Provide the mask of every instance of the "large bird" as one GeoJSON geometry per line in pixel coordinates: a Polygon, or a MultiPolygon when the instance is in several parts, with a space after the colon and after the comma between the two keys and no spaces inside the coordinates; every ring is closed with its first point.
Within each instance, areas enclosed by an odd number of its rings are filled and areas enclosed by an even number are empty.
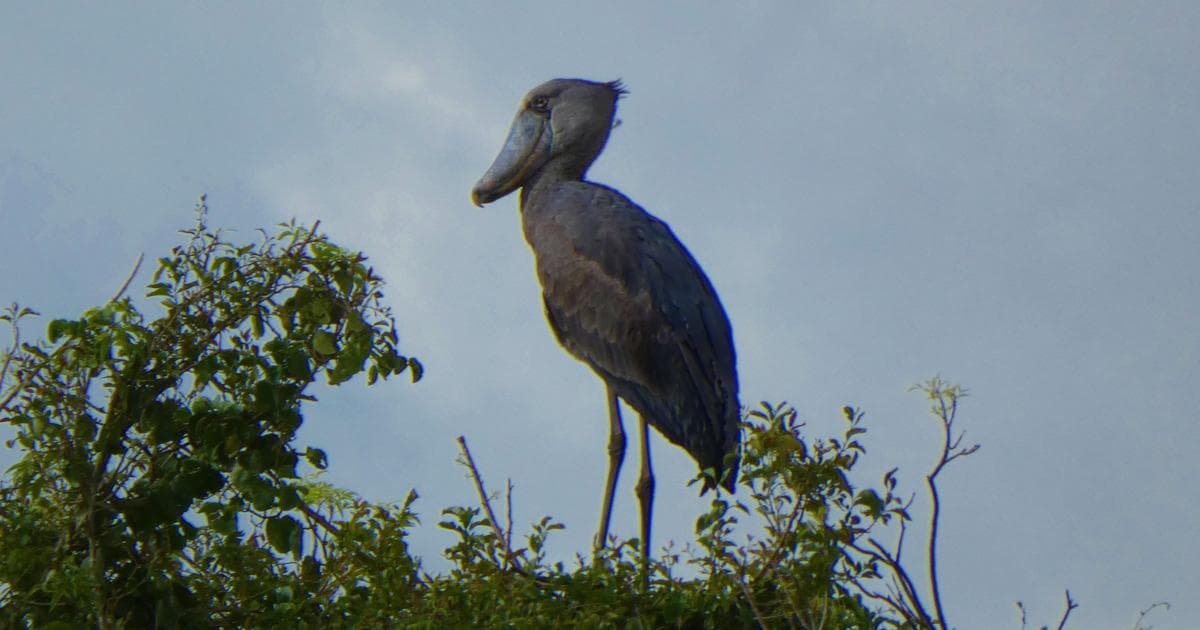
{"type": "Polygon", "coordinates": [[[595,82],[578,79],[554,79],[536,87],[524,97],[502,150],[471,192],[473,202],[480,207],[520,188],[520,208],[524,234],[534,253],[547,319],[560,344],[572,355],[590,366],[605,382],[610,419],[609,466],[596,544],[601,549],[607,541],[614,491],[626,448],[618,398],[625,400],[640,416],[642,470],[635,491],[640,503],[643,576],[649,552],[654,480],[649,456],[647,422],[673,443],[685,448],[709,476],[704,491],[718,484],[733,493],[739,461],[739,407],[735,355],[730,324],[713,286],[691,254],[664,223],[613,188],[585,180],[587,170],[602,151],[612,129],[618,99],[627,92],[619,81],[595,82]]]}

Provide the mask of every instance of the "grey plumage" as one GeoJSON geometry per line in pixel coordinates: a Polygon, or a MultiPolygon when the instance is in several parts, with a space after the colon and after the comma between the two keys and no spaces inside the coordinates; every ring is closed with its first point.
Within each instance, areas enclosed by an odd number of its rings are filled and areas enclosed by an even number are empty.
{"type": "MultiPolygon", "coordinates": [[[[711,469],[726,490],[735,489],[739,438],[738,388],[731,328],[716,292],[697,262],[664,222],[651,215],[615,189],[585,180],[586,171],[605,146],[623,87],[617,82],[602,83],[573,79],[556,79],[535,88],[525,97],[501,154],[471,193],[478,206],[521,188],[520,205],[524,234],[533,251],[549,323],[562,347],[597,372],[609,389],[612,430],[609,477],[598,545],[604,545],[612,492],[624,453],[624,436],[613,395],[622,398],[667,439],[687,450],[702,469],[711,469]]],[[[637,490],[643,504],[643,541],[648,543],[650,495],[654,492],[647,451],[643,444],[643,476],[637,490]]]]}
{"type": "MultiPolygon", "coordinates": [[[[537,272],[543,288],[546,313],[559,342],[573,355],[591,366],[624,399],[668,439],[687,450],[700,465],[723,474],[725,454],[736,451],[738,410],[734,354],[729,324],[710,282],[667,226],[615,190],[595,184],[567,181],[545,186],[526,197],[523,213],[524,232],[537,257],[537,272]]],[[[727,489],[734,489],[736,467],[725,479],[727,489]]]]}

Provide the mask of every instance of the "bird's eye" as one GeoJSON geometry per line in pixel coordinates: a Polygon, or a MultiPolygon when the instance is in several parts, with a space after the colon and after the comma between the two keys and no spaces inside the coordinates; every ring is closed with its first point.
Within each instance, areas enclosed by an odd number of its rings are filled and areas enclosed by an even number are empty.
{"type": "Polygon", "coordinates": [[[536,112],[545,113],[549,111],[549,99],[545,97],[536,97],[530,101],[529,106],[530,109],[536,112]]]}

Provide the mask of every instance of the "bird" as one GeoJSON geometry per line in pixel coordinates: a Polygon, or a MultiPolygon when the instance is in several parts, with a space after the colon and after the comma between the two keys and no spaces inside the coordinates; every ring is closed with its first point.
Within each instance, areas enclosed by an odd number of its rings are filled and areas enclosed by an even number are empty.
{"type": "Polygon", "coordinates": [[[706,475],[701,494],[717,486],[735,492],[740,453],[740,411],[735,350],[730,322],[713,286],[699,264],[667,225],[614,188],[587,179],[587,171],[603,150],[614,127],[617,102],[629,92],[620,80],[603,82],[580,79],[552,79],[532,89],[523,98],[501,151],[471,191],[472,202],[480,208],[518,189],[522,231],[534,255],[547,320],[558,342],[568,353],[589,366],[605,383],[609,418],[608,469],[595,548],[600,551],[606,546],[616,485],[625,454],[626,441],[618,398],[639,414],[641,473],[634,490],[640,505],[642,580],[646,584],[655,482],[650,459],[648,426],[652,426],[669,441],[685,449],[706,475]]]}

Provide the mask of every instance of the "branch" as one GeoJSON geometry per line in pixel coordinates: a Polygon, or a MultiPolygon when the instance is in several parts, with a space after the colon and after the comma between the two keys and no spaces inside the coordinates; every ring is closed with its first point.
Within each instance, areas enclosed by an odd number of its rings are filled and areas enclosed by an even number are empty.
{"type": "Polygon", "coordinates": [[[1063,630],[1063,629],[1072,610],[1078,607],[1078,604],[1071,597],[1069,590],[1065,590],[1065,601],[1066,607],[1057,626],[1057,630],[1063,630]]]}
{"type": "Polygon", "coordinates": [[[744,580],[738,580],[738,584],[750,607],[753,615],[761,628],[765,630],[769,627],[766,621],[758,607],[748,586],[744,580]]]}
{"type": "Polygon", "coordinates": [[[339,528],[331,522],[323,515],[310,506],[306,502],[301,501],[298,507],[307,517],[318,524],[329,533],[337,536],[340,532],[339,528]]]}
{"type": "Polygon", "coordinates": [[[510,478],[507,480],[506,503],[506,525],[504,543],[507,554],[511,557],[511,550],[513,526],[512,519],[512,496],[513,484],[510,478]]]}
{"type": "Polygon", "coordinates": [[[1159,601],[1140,611],[1133,630],[1149,630],[1152,626],[1142,626],[1143,621],[1148,614],[1157,608],[1162,607],[1166,610],[1170,610],[1170,604],[1166,601],[1159,601]]]}
{"type": "MultiPolygon", "coordinates": [[[[907,522],[902,517],[899,521],[899,531],[896,545],[895,560],[896,564],[901,564],[905,538],[907,531],[907,522]]],[[[906,514],[908,510],[915,501],[915,492],[910,498],[908,502],[902,506],[906,514]]]]}
{"type": "Polygon", "coordinates": [[[942,445],[940,458],[933,469],[926,477],[931,503],[930,528],[927,547],[929,580],[933,605],[936,612],[938,625],[944,629],[949,628],[941,599],[937,567],[937,542],[940,514],[940,499],[936,483],[937,476],[954,459],[972,454],[980,448],[979,443],[965,448],[960,447],[964,434],[960,433],[956,438],[953,434],[953,426],[957,413],[957,406],[959,398],[966,395],[966,391],[956,386],[947,384],[937,376],[918,388],[926,392],[927,396],[935,402],[932,411],[942,424],[942,445]]]}
{"type": "Polygon", "coordinates": [[[932,626],[932,620],[918,594],[916,587],[907,571],[892,554],[875,539],[871,537],[868,541],[870,545],[874,547],[874,551],[862,549],[856,545],[851,546],[856,549],[867,553],[883,563],[891,569],[893,579],[899,588],[898,594],[902,596],[901,603],[907,602],[907,606],[916,617],[920,623],[932,626]]]}
{"type": "Polygon", "coordinates": [[[144,253],[140,253],[136,262],[133,268],[130,272],[127,278],[120,288],[109,301],[109,303],[113,303],[120,299],[127,289],[136,275],[144,259],[144,253]]]}
{"type": "MultiPolygon", "coordinates": [[[[935,610],[940,627],[944,629],[948,628],[944,611],[941,600],[937,572],[937,540],[940,511],[940,501],[935,481],[936,471],[927,477],[927,483],[931,498],[931,512],[930,529],[928,543],[928,565],[930,585],[935,610]]],[[[943,459],[942,464],[947,460],[943,459]]]]}
{"type": "MultiPolygon", "coordinates": [[[[18,304],[13,303],[8,310],[11,315],[0,317],[0,321],[8,321],[12,329],[12,335],[13,339],[9,350],[5,353],[3,365],[0,369],[0,391],[3,391],[3,384],[5,383],[10,365],[13,359],[13,355],[20,347],[20,329],[18,324],[21,314],[26,312],[19,308],[18,304]]],[[[1,404],[0,408],[4,408],[1,404]]]]}
{"type": "MultiPolygon", "coordinates": [[[[847,547],[864,556],[887,567],[892,584],[888,584],[889,595],[885,596],[867,588],[856,578],[852,580],[867,597],[886,603],[906,620],[915,622],[922,628],[935,628],[932,617],[928,613],[909,574],[894,555],[875,538],[867,538],[867,542],[871,548],[867,548],[854,541],[845,542],[847,547]]],[[[884,575],[879,575],[877,579],[884,580],[884,575]]]]}
{"type": "Polygon", "coordinates": [[[498,541],[503,545],[506,556],[505,560],[506,568],[515,565],[512,552],[507,539],[499,525],[487,494],[481,477],[466,442],[465,437],[459,435],[457,439],[477,489],[481,504],[485,510],[491,527],[498,541]]]}

